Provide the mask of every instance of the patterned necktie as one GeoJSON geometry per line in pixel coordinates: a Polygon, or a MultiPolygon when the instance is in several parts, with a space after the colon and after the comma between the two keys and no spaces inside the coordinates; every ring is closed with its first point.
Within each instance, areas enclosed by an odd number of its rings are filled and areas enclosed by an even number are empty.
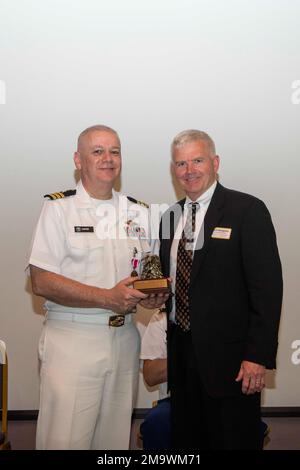
{"type": "Polygon", "coordinates": [[[188,211],[186,223],[180,240],[178,246],[177,256],[176,277],[175,297],[176,307],[175,321],[180,326],[183,331],[189,331],[190,329],[189,302],[188,293],[193,256],[193,247],[195,227],[195,222],[196,212],[199,206],[199,203],[188,203],[188,211]]]}

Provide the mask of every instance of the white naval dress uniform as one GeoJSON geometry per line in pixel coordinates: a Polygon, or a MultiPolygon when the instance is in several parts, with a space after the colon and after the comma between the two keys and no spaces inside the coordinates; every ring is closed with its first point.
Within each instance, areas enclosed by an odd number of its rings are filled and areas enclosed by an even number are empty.
{"type": "MultiPolygon", "coordinates": [[[[125,325],[118,327],[108,326],[109,318],[114,312],[98,308],[75,308],[63,306],[47,300],[45,304],[46,317],[39,345],[39,354],[41,365],[40,406],[38,421],[36,445],[37,449],[128,449],[131,424],[131,416],[137,388],[139,364],[140,338],[130,314],[125,316],[125,325]]],[[[118,282],[131,274],[132,268],[131,263],[134,250],[138,259],[151,250],[148,209],[138,204],[129,202],[127,198],[114,191],[112,201],[93,200],[79,181],[75,195],[45,202],[35,231],[29,263],[36,266],[86,284],[103,288],[112,288],[118,282]],[[117,214],[116,221],[111,212],[115,210],[117,214]]]]}

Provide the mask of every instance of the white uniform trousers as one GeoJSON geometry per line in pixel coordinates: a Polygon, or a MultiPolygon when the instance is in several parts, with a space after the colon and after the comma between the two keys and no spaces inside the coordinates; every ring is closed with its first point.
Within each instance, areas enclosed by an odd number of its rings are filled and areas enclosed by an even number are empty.
{"type": "Polygon", "coordinates": [[[112,327],[100,324],[76,323],[60,320],[46,320],[39,344],[39,353],[41,364],[40,408],[37,427],[36,448],[41,450],[52,449],[96,449],[103,450],[118,449],[123,450],[129,448],[132,410],[136,396],[139,370],[140,337],[135,325],[131,322],[119,327],[112,327]]]}

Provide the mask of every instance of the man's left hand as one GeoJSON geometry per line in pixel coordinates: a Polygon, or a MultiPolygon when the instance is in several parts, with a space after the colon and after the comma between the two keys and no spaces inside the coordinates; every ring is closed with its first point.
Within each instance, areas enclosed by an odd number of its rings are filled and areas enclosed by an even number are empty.
{"type": "Polygon", "coordinates": [[[152,293],[147,298],[140,301],[139,304],[143,307],[147,309],[154,309],[162,307],[162,306],[167,300],[169,296],[169,293],[160,293],[156,294],[152,293]]]}
{"type": "Polygon", "coordinates": [[[265,366],[255,363],[248,361],[243,361],[238,375],[235,380],[238,382],[242,380],[242,392],[247,395],[253,394],[256,392],[261,392],[265,385],[265,366]]]}

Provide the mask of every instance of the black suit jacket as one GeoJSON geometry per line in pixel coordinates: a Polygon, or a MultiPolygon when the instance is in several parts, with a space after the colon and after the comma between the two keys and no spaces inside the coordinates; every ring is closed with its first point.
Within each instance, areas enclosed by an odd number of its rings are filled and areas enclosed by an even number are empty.
{"type": "MultiPolygon", "coordinates": [[[[263,202],[252,196],[225,188],[218,183],[204,219],[204,247],[194,253],[189,294],[190,317],[192,341],[201,376],[208,393],[215,397],[241,394],[241,383],[234,382],[242,361],[246,360],[265,365],[269,370],[276,367],[277,340],[282,301],[282,274],[275,233],[269,212],[263,202]],[[230,239],[211,238],[215,227],[232,228],[230,239]]],[[[160,254],[164,275],[170,276],[170,251],[179,216],[178,211],[173,215],[174,205],[163,215],[160,230],[161,243],[160,254]],[[163,238],[163,230],[170,220],[170,237],[163,238]]],[[[185,199],[178,202],[182,210],[185,199]]],[[[172,358],[169,356],[169,368],[172,367],[172,358]]],[[[169,301],[166,309],[170,312],[171,305],[169,301]]],[[[171,390],[173,383],[168,383],[171,390]]]]}

